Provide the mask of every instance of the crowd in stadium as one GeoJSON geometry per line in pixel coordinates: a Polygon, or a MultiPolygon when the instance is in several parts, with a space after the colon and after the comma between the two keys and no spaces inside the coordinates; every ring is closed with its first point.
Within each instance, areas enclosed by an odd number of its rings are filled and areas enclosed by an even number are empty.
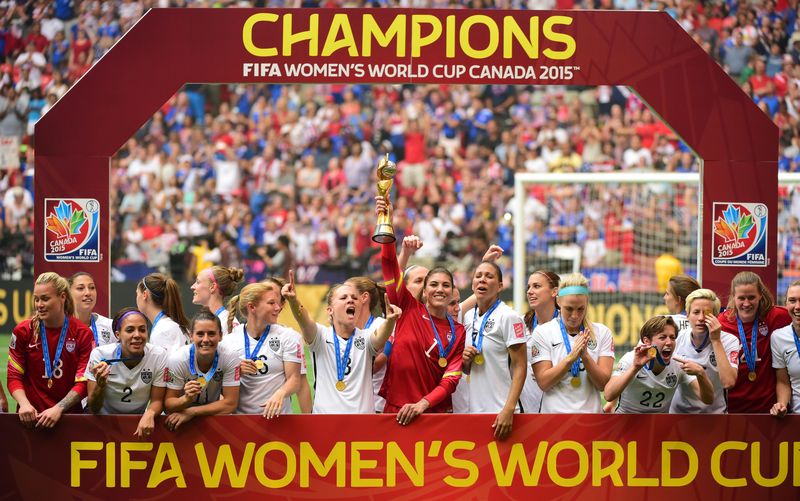
{"type": "MultiPolygon", "coordinates": [[[[155,270],[189,281],[211,264],[244,268],[250,281],[297,266],[353,269],[377,275],[378,249],[369,240],[373,222],[367,202],[374,193],[374,170],[378,157],[386,153],[399,164],[395,198],[398,236],[416,233],[428,243],[418,257],[422,263],[447,262],[463,287],[485,247],[496,241],[508,253],[513,242],[510,215],[514,173],[638,171],[695,172],[699,163],[688,148],[627,88],[472,86],[442,84],[393,86],[335,85],[188,85],[166,102],[112,159],[112,279],[134,281],[155,270]]],[[[208,6],[208,2],[68,1],[7,3],[0,34],[0,52],[4,61],[0,81],[0,135],[20,138],[20,169],[3,171],[0,188],[4,191],[0,278],[10,279],[31,276],[32,217],[32,183],[35,122],[114,44],[150,6],[208,6]]],[[[561,185],[534,187],[526,205],[528,263],[551,265],[561,259],[580,259],[581,269],[646,269],[650,276],[654,258],[663,255],[675,256],[691,274],[696,256],[697,192],[693,187],[666,185],[640,189],[561,185]]],[[[798,122],[800,31],[795,34],[796,4],[783,2],[643,2],[619,1],[575,5],[593,8],[650,8],[666,10],[718,61],[781,129],[780,170],[797,171],[800,148],[798,122]]],[[[795,185],[781,188],[779,268],[790,275],[800,267],[800,195],[795,185]]],[[[284,3],[326,7],[371,5],[495,7],[484,2],[303,2],[284,3]]],[[[552,1],[513,2],[508,7],[551,8],[552,1]]],[[[642,279],[635,282],[654,292],[655,285],[642,279]]],[[[215,2],[213,6],[240,5],[236,2],[215,2]]]]}

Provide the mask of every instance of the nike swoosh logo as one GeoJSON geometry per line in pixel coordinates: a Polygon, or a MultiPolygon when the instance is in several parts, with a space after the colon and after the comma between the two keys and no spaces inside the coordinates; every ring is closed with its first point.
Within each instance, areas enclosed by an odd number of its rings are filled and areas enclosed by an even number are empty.
{"type": "Polygon", "coordinates": [[[553,347],[557,347],[561,345],[563,343],[551,343],[553,347]]]}
{"type": "Polygon", "coordinates": [[[639,379],[646,379],[647,377],[647,376],[643,374],[637,373],[636,378],[639,379]]]}
{"type": "Polygon", "coordinates": [[[430,320],[430,318],[426,317],[428,316],[422,315],[422,318],[426,320],[430,320]]]}
{"type": "Polygon", "coordinates": [[[330,341],[326,341],[326,344],[330,344],[333,345],[334,343],[330,341]]]}

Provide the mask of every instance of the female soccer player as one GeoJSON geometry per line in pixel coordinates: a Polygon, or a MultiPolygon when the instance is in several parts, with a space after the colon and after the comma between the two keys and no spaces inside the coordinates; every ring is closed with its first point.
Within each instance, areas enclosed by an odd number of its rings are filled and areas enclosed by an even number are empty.
{"type": "MultiPolygon", "coordinates": [[[[380,395],[386,399],[385,413],[397,413],[397,420],[402,425],[406,425],[423,412],[450,412],[452,408],[451,395],[455,390],[462,373],[465,330],[461,324],[457,324],[447,313],[447,308],[453,294],[453,277],[449,271],[440,267],[434,268],[426,274],[419,300],[413,296],[405,285],[399,268],[394,244],[381,244],[382,269],[389,299],[400,307],[403,313],[398,320],[395,332],[395,339],[380,395]]],[[[381,197],[376,197],[376,212],[391,211],[391,206],[381,197]]]]}
{"type": "Polygon", "coordinates": [[[769,413],[773,406],[777,401],[775,371],[772,366],[772,353],[770,345],[770,339],[773,332],[791,324],[791,318],[785,308],[774,305],[773,296],[763,283],[758,275],[752,272],[739,272],[732,281],[727,310],[718,316],[723,331],[739,337],[742,354],[739,358],[737,379],[735,385],[728,392],[728,413],[769,413]]]}
{"type": "Polygon", "coordinates": [[[502,439],[510,434],[513,424],[513,413],[520,411],[519,398],[526,378],[527,350],[524,324],[521,316],[498,298],[502,287],[502,272],[494,262],[481,262],[473,275],[472,289],[478,304],[464,314],[465,325],[470,326],[463,355],[463,370],[468,375],[469,413],[498,413],[492,426],[496,438],[502,439]]]}
{"type": "Polygon", "coordinates": [[[84,374],[92,347],[92,333],[88,328],[74,318],[74,305],[67,280],[54,272],[40,274],[34,285],[33,298],[35,313],[32,319],[23,321],[14,328],[10,341],[8,365],[8,390],[17,403],[19,418],[25,427],[53,428],[63,413],[82,413],[80,402],[86,395],[86,382],[84,374]]]}
{"type": "MultiPolygon", "coordinates": [[[[195,282],[191,287],[193,294],[192,302],[207,308],[220,318],[224,336],[230,332],[228,319],[229,312],[224,306],[224,300],[232,294],[244,277],[244,270],[236,268],[227,268],[219,266],[214,266],[199,273],[195,282]]],[[[237,327],[238,323],[234,314],[232,325],[237,327]]]]}
{"type": "Polygon", "coordinates": [[[400,314],[400,309],[393,305],[388,305],[386,321],[370,334],[355,326],[358,315],[358,293],[353,286],[346,284],[335,284],[328,293],[327,312],[331,326],[326,327],[313,321],[307,311],[297,299],[293,271],[289,271],[289,281],[281,292],[288,302],[294,316],[300,326],[303,338],[314,357],[315,385],[314,413],[348,413],[371,414],[375,412],[373,394],[371,389],[372,369],[372,358],[382,350],[400,314]]]}
{"type": "MultiPolygon", "coordinates": [[[[356,321],[356,326],[367,332],[378,328],[386,320],[381,315],[385,314],[386,307],[384,303],[385,289],[367,277],[360,276],[349,278],[345,283],[354,286],[358,293],[360,302],[359,309],[360,313],[356,321]],[[380,310],[379,316],[373,316],[380,310]]],[[[391,334],[382,352],[378,353],[373,364],[373,372],[372,381],[376,412],[382,413],[386,401],[378,394],[384,378],[386,369],[385,359],[381,365],[377,363],[378,357],[386,357],[386,349],[391,341],[391,334]]]]}
{"type": "Polygon", "coordinates": [[[147,343],[147,320],[144,314],[134,308],[124,308],[115,315],[112,329],[119,342],[96,347],[92,350],[89,363],[85,374],[88,381],[88,409],[95,414],[142,414],[134,434],[142,439],[153,433],[156,416],[162,413],[166,386],[164,376],[167,365],[167,353],[164,348],[147,343]]]}
{"type": "Polygon", "coordinates": [[[640,331],[640,344],[622,357],[616,370],[605,387],[605,398],[609,401],[620,399],[615,413],[668,413],[675,391],[680,387],[686,392],[690,391],[707,406],[714,401],[714,388],[704,369],[695,362],[673,357],[677,336],[677,325],[671,316],[656,316],[645,322],[640,331]]]}
{"type": "Polygon", "coordinates": [[[540,413],[598,413],[602,411],[600,394],[609,380],[614,359],[614,352],[612,334],[607,326],[589,321],[587,312],[589,301],[588,279],[575,272],[563,278],[559,284],[558,301],[560,312],[558,319],[539,326],[534,336],[534,346],[532,350],[532,361],[535,378],[543,393],[540,413]]]}
{"type": "Polygon", "coordinates": [[[789,409],[794,414],[800,413],[800,280],[791,283],[787,290],[786,297],[786,306],[792,318],[792,323],[788,326],[774,331],[771,340],[772,364],[776,371],[777,380],[776,401],[770,410],[771,414],[778,417],[783,417],[789,409]]]}
{"type": "Polygon", "coordinates": [[[291,413],[291,395],[299,391],[302,344],[300,334],[276,322],[283,305],[278,287],[273,282],[257,282],[245,286],[238,295],[231,298],[228,308],[231,320],[238,313],[247,320],[223,339],[222,346],[241,360],[239,364],[241,377],[237,414],[262,414],[267,418],[277,417],[282,413],[291,413]]]}
{"type": "Polygon", "coordinates": [[[740,345],[738,338],[730,334],[721,332],[721,325],[717,318],[720,308],[720,302],[715,293],[708,289],[697,289],[689,294],[686,300],[685,307],[688,314],[690,329],[678,336],[674,356],[692,361],[705,368],[714,389],[714,401],[710,406],[698,399],[694,392],[685,391],[682,387],[678,387],[670,408],[670,413],[724,413],[728,410],[724,392],[736,383],[740,345]]]}
{"type": "Polygon", "coordinates": [[[527,285],[527,298],[530,309],[523,319],[526,327],[527,359],[526,379],[520,398],[523,413],[539,413],[542,397],[542,391],[536,382],[532,367],[532,353],[534,345],[533,334],[540,323],[544,324],[558,318],[558,307],[556,299],[558,291],[559,277],[556,273],[548,270],[536,270],[530,275],[527,285]]]}
{"type": "Polygon", "coordinates": [[[97,294],[96,286],[93,278],[89,273],[83,272],[77,272],[68,279],[71,294],[75,308],[75,317],[91,329],[95,347],[108,344],[116,344],[116,339],[113,334],[112,323],[111,319],[93,312],[95,306],[96,306],[97,294]]]}
{"type": "Polygon", "coordinates": [[[169,414],[166,420],[166,427],[173,431],[196,416],[231,414],[236,408],[238,403],[240,378],[238,369],[239,361],[236,355],[219,346],[222,336],[219,318],[207,309],[203,309],[193,319],[191,325],[191,344],[178,349],[169,355],[165,407],[169,414]]]}
{"type": "Polygon", "coordinates": [[[692,277],[685,275],[675,275],[669,279],[666,291],[663,297],[664,302],[670,314],[678,327],[679,333],[690,328],[687,318],[687,313],[685,309],[686,299],[691,292],[700,288],[700,284],[692,277]]]}
{"type": "Polygon", "coordinates": [[[182,305],[178,286],[174,280],[159,273],[153,273],[146,276],[139,283],[136,290],[136,298],[137,308],[145,314],[152,324],[149,340],[152,344],[164,347],[170,355],[187,344],[189,340],[186,335],[186,329],[189,323],[185,315],[182,305]]]}

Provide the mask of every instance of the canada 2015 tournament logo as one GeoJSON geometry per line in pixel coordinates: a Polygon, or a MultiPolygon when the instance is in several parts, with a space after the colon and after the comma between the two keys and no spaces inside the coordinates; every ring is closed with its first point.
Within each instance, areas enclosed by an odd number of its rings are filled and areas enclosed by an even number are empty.
{"type": "Polygon", "coordinates": [[[99,239],[99,225],[100,207],[98,201],[94,199],[45,199],[45,260],[51,262],[66,261],[99,262],[100,258],[99,239]]]}
{"type": "Polygon", "coordinates": [[[763,267],[767,266],[767,224],[768,210],[765,204],[757,203],[724,203],[715,202],[713,208],[713,239],[712,264],[719,266],[748,266],[763,267]]]}

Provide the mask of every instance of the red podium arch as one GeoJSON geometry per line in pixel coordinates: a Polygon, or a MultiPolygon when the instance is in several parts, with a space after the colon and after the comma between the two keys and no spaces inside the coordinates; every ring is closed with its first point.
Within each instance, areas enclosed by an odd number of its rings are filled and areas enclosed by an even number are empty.
{"type": "Polygon", "coordinates": [[[632,87],[703,160],[703,284],[725,295],[733,275],[743,269],[742,265],[720,266],[712,263],[713,202],[763,204],[769,211],[764,227],[765,261],[756,270],[772,289],[776,284],[778,133],[776,127],[667,13],[639,12],[359,9],[274,9],[155,9],[148,12],[36,125],[35,273],[51,270],[67,276],[79,270],[92,272],[99,284],[98,306],[102,312],[108,306],[109,252],[109,157],[184,83],[272,82],[421,83],[441,82],[526,84],[625,85],[632,87]],[[99,257],[94,262],[58,259],[95,259],[91,252],[77,253],[82,244],[65,237],[54,245],[43,220],[61,200],[98,200],[99,257]],[[76,251],[72,256],[60,257],[65,246],[76,251]],[[377,77],[376,68],[391,72],[377,77]],[[301,75],[290,76],[292,67],[301,75]]]}

